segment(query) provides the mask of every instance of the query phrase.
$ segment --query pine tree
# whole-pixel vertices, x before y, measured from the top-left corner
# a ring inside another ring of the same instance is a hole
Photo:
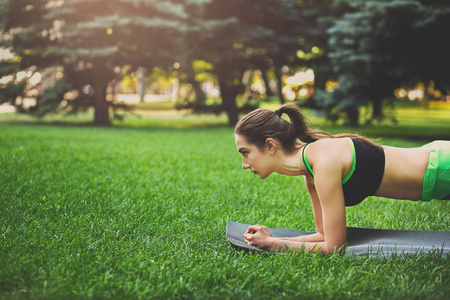
[[[358,107],[371,103],[373,109],[372,118],[382,118],[382,107],[385,99],[392,98],[394,89],[399,87],[403,84],[434,81],[444,92],[449,89],[450,67],[446,52],[442,46],[442,39],[450,35],[450,6],[442,1],[387,0],[383,1],[352,1],[355,11],[339,18],[329,30],[331,51],[329,55],[335,72],[339,74],[340,88],[332,94],[331,101],[347,113],[352,125],[358,126]]]
[[[55,1],[31,0],[16,0],[12,1],[2,0],[0,4],[0,47],[6,53],[10,52],[9,56],[2,57],[0,61],[0,77],[2,81],[0,85],[0,103],[8,103],[15,106],[19,112],[36,112],[38,104],[30,106],[28,99],[34,99],[43,94],[42,90],[38,92],[37,85],[41,71],[50,69],[57,62],[57,58],[51,54],[51,49],[60,37],[60,24],[44,17],[52,5],[58,6]],[[43,104],[45,111],[51,111],[53,106],[51,102],[55,100],[50,98]],[[50,75],[52,83],[60,88],[66,84]],[[57,93],[57,89],[53,89],[53,93]]]
[[[109,111],[111,106],[116,106],[113,102],[106,100],[106,89],[109,83],[119,76],[118,72],[125,64],[135,67],[146,66],[169,65],[173,60],[171,49],[175,48],[173,42],[175,35],[184,29],[184,22],[188,16],[179,1],[117,0],[104,1],[96,0],[34,1],[28,0],[11,0],[3,3],[3,13],[8,19],[2,25],[2,47],[9,47],[15,57],[2,62],[2,75],[15,74],[20,70],[31,68],[35,71],[44,72],[49,69],[53,77],[45,83],[38,94],[27,94],[29,83],[13,81],[6,85],[1,86],[0,95],[1,102],[8,102],[17,106],[20,111],[33,112],[40,115],[61,109],[76,112],[81,109],[94,108],[94,125],[110,125]],[[15,100],[25,96],[36,99],[36,105],[26,108]]]
[[[109,125],[109,107],[114,104],[106,100],[106,89],[109,83],[118,76],[117,71],[122,67],[129,64],[135,68],[142,67],[166,66],[172,63],[171,51],[174,47],[172,40],[179,29],[185,27],[183,22],[187,17],[183,6],[176,1],[122,0],[111,0],[106,2],[98,0],[65,0],[63,9],[55,12],[55,18],[62,18],[65,24],[63,33],[64,37],[54,52],[63,56],[65,61],[74,66],[70,75],[70,80],[82,86],[93,86],[86,96],[91,98],[90,103],[95,107],[94,123],[100,125]]]
[[[242,0],[233,1],[223,0],[213,0],[201,6],[196,27],[202,29],[187,41],[195,41],[189,44],[191,48],[196,50],[192,52],[192,57],[210,62],[213,66],[213,72],[217,77],[221,92],[222,100],[221,110],[227,111],[230,126],[234,126],[238,119],[239,108],[236,103],[237,96],[243,92],[242,77],[246,70],[258,68],[264,72],[272,67],[279,71],[284,64],[294,60],[299,38],[297,1],[293,0],[248,1]],[[282,73],[277,73],[279,79]]]

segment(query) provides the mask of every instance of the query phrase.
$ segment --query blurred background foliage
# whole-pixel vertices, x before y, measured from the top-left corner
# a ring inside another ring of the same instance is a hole
[[[226,113],[230,127],[236,123],[240,114],[258,107],[263,101],[294,101],[302,106],[320,111],[331,120],[343,119],[351,126],[359,126],[361,107],[370,112],[367,123],[389,117],[390,104],[395,99],[450,101],[450,62],[444,41],[450,36],[450,6],[448,1],[412,0],[303,0],[169,0],[0,0],[0,103],[14,106],[17,111],[38,116],[63,111],[71,114],[94,109],[94,125],[111,125],[111,117],[120,118],[119,110],[131,110],[130,103],[167,100],[174,101],[177,108],[196,113]]]

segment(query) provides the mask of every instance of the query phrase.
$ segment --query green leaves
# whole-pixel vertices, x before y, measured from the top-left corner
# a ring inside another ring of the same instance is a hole
[[[440,82],[440,88],[444,91],[450,90],[450,85],[442,80],[449,77],[447,54],[441,53],[440,41],[442,37],[448,35],[447,29],[450,12],[448,7],[443,8],[439,3],[428,3],[412,0],[398,0],[396,1],[352,1],[353,12],[348,13],[335,20],[334,24],[328,29],[330,50],[328,55],[341,84],[339,91],[343,96],[335,95],[334,100],[336,106],[341,107],[343,99],[352,99],[352,106],[357,107],[370,102],[374,108],[372,118],[381,118],[383,115],[380,107],[385,99],[393,97],[393,91],[402,85],[420,81],[427,83],[431,81]],[[446,22],[441,18],[446,15]]]

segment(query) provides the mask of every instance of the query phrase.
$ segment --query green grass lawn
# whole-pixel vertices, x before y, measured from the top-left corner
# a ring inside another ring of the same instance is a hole
[[[376,258],[308,254],[266,255],[246,253],[234,250],[227,241],[225,234],[227,218],[240,222],[265,224],[269,227],[294,228],[306,231],[314,230],[311,204],[301,178],[272,175],[264,181],[241,169],[241,158],[235,149],[233,131],[223,126],[227,119],[205,116],[199,119],[173,114],[174,129],[162,116],[160,123],[144,117],[113,128],[54,125],[55,119],[38,123],[9,114],[0,117],[0,299],[121,298],[279,299],[283,298],[312,299],[382,298],[389,299],[447,299],[450,294],[449,258],[436,253]],[[370,197],[359,205],[347,209],[347,225],[351,226],[388,229],[425,230],[450,230],[450,207],[448,201],[412,202]],[[419,134],[419,139],[402,139],[390,129],[377,129],[372,137],[389,136],[381,142],[399,146],[419,146],[437,136],[448,134],[448,120],[440,124],[426,120],[421,130],[432,130],[437,134],[429,136]],[[325,130],[340,131],[346,128],[332,126],[324,121]],[[73,120],[83,125],[85,115]],[[375,130],[368,127],[359,131]],[[210,124],[215,128],[205,128]]]
[[[449,259],[435,253],[383,258],[324,256],[305,253],[273,256],[238,252],[231,247],[225,236],[226,218],[251,223],[262,223],[270,227],[296,228],[302,230],[315,230],[309,199],[301,179],[273,175],[264,181],[240,169],[241,159],[235,148],[231,129],[162,129],[102,128],[2,123],[0,127],[1,200],[0,217],[0,299],[56,298],[235,298],[239,299],[306,298],[367,298],[442,299],[450,294]],[[445,202],[415,203],[370,197],[360,205],[348,209],[348,226],[393,229],[434,230],[449,230],[449,204]]]

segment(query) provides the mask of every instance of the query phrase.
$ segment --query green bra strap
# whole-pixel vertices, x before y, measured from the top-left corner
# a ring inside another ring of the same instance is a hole
[[[351,177],[355,170],[356,166],[356,156],[355,147],[352,139],[349,139],[349,142],[351,146],[353,159],[352,161],[352,165],[351,169],[347,175],[344,178],[342,182],[342,184],[345,184]]]
[[[305,155],[305,151],[306,149],[309,145],[308,143],[307,146],[306,144],[302,150],[302,159],[304,164],[307,168],[313,178],[313,171]],[[312,183],[314,183],[312,179],[310,178],[309,178]]]

